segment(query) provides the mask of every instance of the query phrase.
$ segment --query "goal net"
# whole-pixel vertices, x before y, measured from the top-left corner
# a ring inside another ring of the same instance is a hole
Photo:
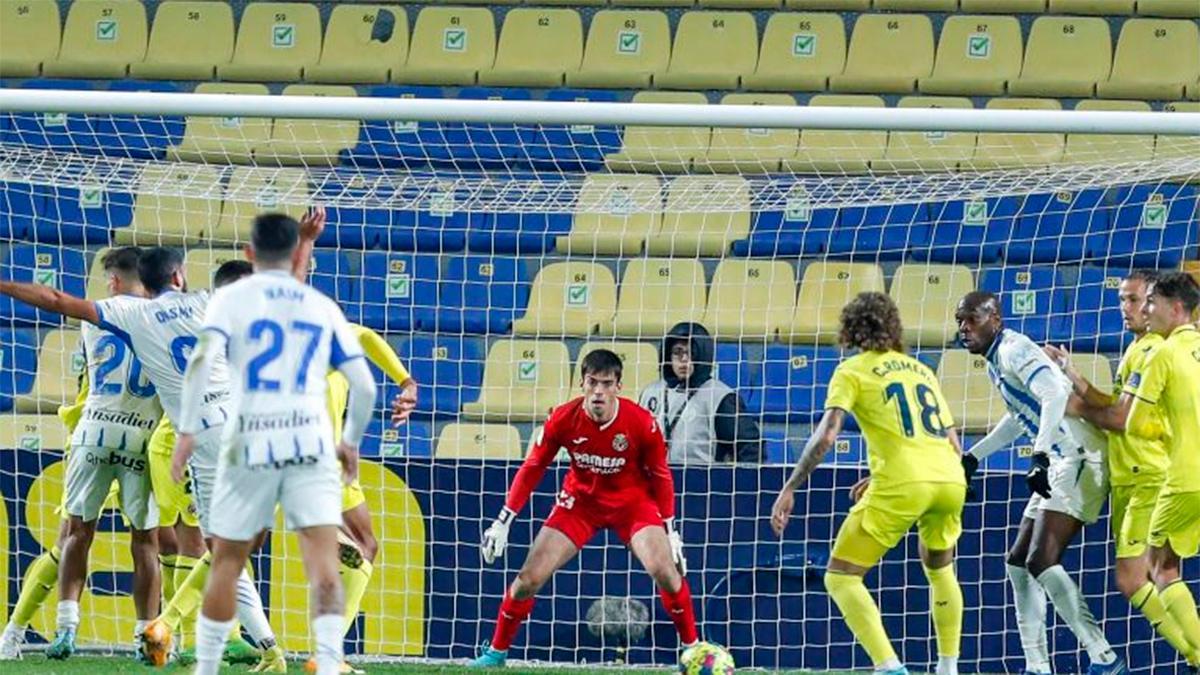
[[[691,334],[692,388],[713,376],[737,396],[737,437],[712,440],[713,461],[672,453],[681,526],[702,635],[729,648],[740,666],[825,670],[870,667],[820,582],[836,529],[850,506],[849,488],[866,473],[864,440],[852,423],[799,496],[796,515],[782,542],[770,533],[767,510],[823,408],[827,381],[843,354],[836,344],[838,312],[859,291],[887,291],[900,307],[908,347],[937,373],[968,446],[1003,414],[981,360],[958,346],[952,310],[961,295],[978,287],[999,294],[1008,326],[1039,342],[1068,345],[1080,369],[1102,388],[1111,387],[1120,354],[1129,341],[1118,306],[1116,285],[1131,269],[1189,270],[1197,258],[1200,114],[1129,103],[1059,113],[1057,102],[1011,99],[974,111],[966,99],[911,99],[893,109],[874,97],[819,97],[802,107],[787,95],[730,95],[720,106],[697,94],[640,94],[635,104],[490,100],[505,93],[468,89],[458,101],[432,101],[424,90],[382,87],[358,99],[351,88],[298,86],[266,99],[266,89],[228,87],[214,95],[54,92],[0,91],[0,276],[100,299],[107,293],[100,257],[106,246],[182,246],[190,289],[208,288],[217,265],[241,256],[254,213],[326,206],[330,219],[314,254],[311,280],[356,322],[384,335],[421,386],[413,420],[392,428],[385,409],[400,387],[375,370],[382,390],[364,452],[362,481],[379,545],[371,582],[346,649],[361,656],[463,659],[490,635],[501,597],[523,560],[569,463],[564,452],[513,527],[507,556],[491,567],[481,561],[478,543],[548,410],[578,393],[580,360],[592,348],[611,348],[624,359],[624,394],[635,401],[659,379],[678,384],[663,337],[680,323],[694,323]],[[77,324],[0,299],[0,491],[3,495],[0,570],[10,611],[30,566],[57,538],[67,433],[54,412],[74,400],[81,371]],[[571,664],[675,662],[678,641],[648,578],[615,535],[604,532],[544,588],[512,651],[513,658]],[[966,671],[1005,672],[1022,660],[1004,562],[1025,504],[1028,439],[985,462],[977,500],[967,505],[957,567],[966,603],[961,661]],[[1089,526],[1064,560],[1110,638],[1138,672],[1163,672],[1176,657],[1116,589],[1109,522]],[[93,545],[79,641],[108,649],[128,645],[134,621],[126,527],[110,510]],[[867,577],[902,659],[919,669],[937,660],[925,583],[912,534]],[[256,560],[255,573],[274,628],[288,651],[309,650],[305,585],[296,543],[279,527]],[[1086,655],[1054,618],[1050,644],[1057,670],[1082,669]],[[54,635],[54,596],[29,626],[31,642]],[[725,427],[693,411],[683,420],[697,438]]]

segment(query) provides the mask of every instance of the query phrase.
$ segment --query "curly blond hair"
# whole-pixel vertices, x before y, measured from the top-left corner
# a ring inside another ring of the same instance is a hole
[[[843,307],[840,318],[839,344],[847,348],[855,348],[865,351],[886,351],[890,350],[903,352],[902,329],[898,307],[888,295],[880,292],[862,292]]]

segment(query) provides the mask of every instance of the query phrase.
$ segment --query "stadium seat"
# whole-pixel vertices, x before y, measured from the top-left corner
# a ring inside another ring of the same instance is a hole
[[[698,259],[634,258],[626,264],[621,281],[619,298],[613,322],[613,332],[620,337],[643,339],[657,339],[679,322],[699,322],[706,308],[707,288],[704,268]]]
[[[6,423],[0,426],[0,448],[30,451],[45,450],[63,450],[69,446],[69,435],[61,420],[55,414],[32,415],[6,415]],[[4,394],[0,394],[1,402]]]
[[[433,456],[435,442],[434,425],[429,422],[411,419],[399,427],[393,427],[380,416],[375,416],[369,425],[360,447],[360,456],[372,458],[400,457],[419,458],[429,458]]]
[[[707,127],[670,127],[626,126],[624,132],[620,151],[605,158],[607,167],[614,171],[680,172],[687,170],[694,161],[704,156],[710,144],[712,129]],[[707,104],[708,100],[702,92],[662,92],[648,91],[635,94],[632,103]]]
[[[480,398],[477,402],[463,404],[462,414],[464,418],[512,422],[539,421],[546,418],[552,408],[567,401],[571,395],[571,367],[566,345],[559,341],[517,340],[503,340],[495,341],[490,348],[485,366]]]
[[[496,48],[495,22],[491,11],[484,7],[446,7],[426,6],[420,10],[414,28],[409,51],[409,58],[404,68],[392,69],[392,81],[400,83],[450,85],[474,85],[479,72],[491,69],[494,63]]]
[[[311,82],[346,84],[381,84],[389,81],[392,71],[403,67],[408,58],[409,38],[408,14],[402,8],[361,4],[337,4],[330,15],[323,42],[319,62],[304,69],[304,79]]]
[[[1036,18],[1029,33],[1020,77],[1009,81],[1008,90],[1011,95],[1059,97],[1091,97],[1095,91],[1095,83],[1109,79],[1112,63],[1112,51],[1110,27],[1106,19],[1098,17],[1048,17]]]
[[[359,120],[324,120],[276,118],[271,128],[271,134],[266,143],[254,147],[255,163],[312,166],[338,164],[341,153],[356,147],[359,134]],[[322,85],[294,84],[286,87],[281,94],[285,96],[346,97],[357,97],[356,89],[347,85]]]
[[[979,275],[978,284],[980,289],[994,293],[999,297],[1006,326],[1025,335],[1040,345],[1049,339],[1051,325],[1065,316],[1068,310],[1066,298],[1062,291],[1064,285],[1055,266],[1009,266],[982,270]]]
[[[743,76],[742,83],[746,89],[769,91],[822,91],[827,88],[829,76],[841,74],[845,65],[847,44],[845,27],[841,15],[834,13],[807,13],[773,12],[765,27],[755,72]]]
[[[753,14],[746,12],[718,12],[697,11],[684,13],[677,25],[667,72],[654,76],[655,87],[670,89],[737,89],[741,77],[754,72],[758,54],[758,33]]]
[[[224,249],[202,248],[192,248],[187,251],[184,268],[189,291],[212,290],[215,272],[223,264],[232,260],[246,260],[243,249],[230,248]]]
[[[517,8],[505,14],[493,68],[479,72],[479,83],[491,86],[506,86],[551,88],[563,86],[565,73],[579,70],[583,52],[583,36],[582,21],[576,9],[558,8]]]
[[[940,34],[932,75],[919,79],[918,87],[923,93],[950,95],[1003,95],[1008,81],[1020,76],[1023,54],[1021,27],[1015,16],[950,16],[944,24]]]
[[[434,454],[438,460],[459,459],[521,460],[524,456],[519,432],[515,427],[505,424],[485,424],[451,423],[443,428],[438,438]]]
[[[569,234],[558,237],[555,248],[559,253],[581,255],[633,256],[641,252],[647,237],[658,232],[661,225],[663,197],[662,186],[658,178],[651,176],[617,175],[589,175],[584,179],[574,210],[573,226]]]
[[[844,73],[830,76],[829,90],[841,92],[888,93],[909,93],[915,90],[917,80],[931,75],[934,63],[934,41],[932,25],[928,16],[921,14],[860,14],[856,22],[850,40]]]
[[[1126,333],[1120,308],[1119,287],[1121,280],[1128,274],[1127,270],[1085,266],[1079,269],[1078,279],[1070,288],[1069,312],[1063,319],[1052,324],[1051,340],[1056,344],[1068,344],[1078,357],[1083,352],[1120,352],[1124,347]]]
[[[939,172],[953,170],[957,165],[968,163],[974,154],[978,135],[974,132],[917,132],[893,131],[888,134],[887,144],[883,158],[871,162],[872,169],[879,171],[922,171]],[[924,108],[969,109],[974,107],[971,99],[963,97],[907,96],[899,101],[897,108]]]
[[[264,211],[283,212],[298,220],[307,210],[311,203],[307,173],[302,169],[273,169],[254,167],[237,167],[231,174],[226,189],[219,222],[205,229],[205,237],[210,244],[225,245],[243,245],[249,242],[250,231],[255,216]]]
[[[746,409],[756,414],[761,411],[756,406],[761,403],[761,393],[762,383],[762,366],[763,346],[737,342],[717,342],[714,355],[715,377],[737,391],[746,405]]]
[[[694,0],[611,0],[611,4],[618,7],[623,6],[652,7],[690,7],[694,5]]]
[[[467,238],[468,250],[485,253],[511,253],[527,255],[538,255],[552,251],[557,239],[571,231],[571,214],[567,212],[548,212],[518,213],[506,211],[497,213],[473,214]]]
[[[790,9],[801,9],[810,10],[814,9],[848,11],[866,11],[870,9],[871,0],[784,0],[784,7]]]
[[[370,167],[427,164],[430,159],[426,147],[445,143],[441,123],[397,120],[361,120],[358,144],[343,157],[343,163],[353,166]],[[404,87],[388,85],[370,88],[369,95],[374,98],[408,99],[417,98],[443,98],[442,89],[434,87]]]
[[[883,270],[875,264],[867,263],[817,261],[809,264],[803,272],[794,313],[789,326],[782,328],[780,332],[781,341],[802,342],[835,343],[840,324],[840,313],[845,304],[864,291],[886,292]]]
[[[456,418],[463,404],[477,399],[483,379],[486,346],[482,340],[466,337],[446,335],[415,335],[399,343],[398,355],[421,388],[414,415],[424,418]]]
[[[432,255],[377,252],[368,252],[363,254],[360,302],[343,308],[348,318],[371,328],[388,332],[414,331],[422,322],[431,320],[437,308],[437,291],[439,276],[439,259]]]
[[[39,340],[37,330],[14,330],[0,329],[0,410],[12,410],[14,397],[26,395],[32,391],[37,367]],[[0,429],[8,428],[9,424],[0,425]]]
[[[108,279],[103,267],[102,262],[103,257],[111,250],[111,247],[103,247],[96,251],[92,257],[92,261],[89,268],[86,286],[86,298],[92,300],[99,300],[109,296],[107,285]]]
[[[1097,96],[1111,98],[1148,99],[1177,99],[1183,96],[1184,88],[1200,79],[1200,29],[1195,21],[1182,20],[1133,18],[1124,22],[1119,35],[1110,77],[1097,83]]]
[[[167,159],[178,162],[231,163],[251,163],[254,149],[267,143],[271,136],[272,119],[266,118],[188,116],[184,136],[177,145],[167,146]],[[195,93],[210,94],[269,95],[266,85],[245,83],[202,83],[196,87]]]
[[[532,142],[524,141],[521,151],[535,169],[556,172],[594,172],[604,168],[604,157],[619,150],[621,143],[621,134],[617,125],[562,125],[538,124],[533,132]],[[620,101],[618,93],[613,91],[565,89],[555,89],[546,93],[546,101],[600,102],[613,103]]]
[[[43,196],[36,202],[38,206],[31,240],[46,244],[74,245],[87,244],[107,244],[110,239],[110,232],[115,226],[128,224],[132,218],[134,198],[132,193],[106,189],[98,182],[75,187],[67,183],[60,186],[34,186],[34,190]]]
[[[795,308],[796,280],[794,270],[788,262],[761,260],[731,260],[723,260],[716,268],[708,297],[708,303],[701,321],[718,340],[772,339],[793,313]]]
[[[20,413],[39,413],[50,414],[56,412],[59,406],[74,403],[78,393],[80,377],[85,376],[86,360],[82,351],[79,330],[52,330],[46,334],[38,351],[35,380],[33,387],[28,395],[16,397],[15,410]]]
[[[180,143],[185,131],[185,119],[181,116],[152,114],[148,115],[105,115],[96,120],[94,128],[97,142],[102,153],[109,156],[128,157],[139,159],[163,159],[168,146]],[[180,91],[174,83],[159,81],[129,80],[116,80],[109,87],[110,91],[141,91],[163,93],[174,93]]]
[[[713,129],[709,148],[703,162],[707,169],[720,173],[764,173],[777,172],[782,160],[795,155],[799,137],[799,129],[732,128],[718,127]],[[721,98],[722,105],[754,105],[795,106],[796,102],[792,95],[783,93],[763,94],[730,93]]]
[[[439,190],[426,184],[402,189],[390,196],[400,206],[388,206],[372,211],[383,219],[377,222],[377,238],[381,247],[393,250],[405,250],[446,252],[461,251],[466,247],[467,230],[477,227],[477,222],[486,215],[468,213],[460,204],[465,195],[450,189]]]
[[[1088,188],[1075,192],[1036,193],[1025,197],[1018,212],[1010,238],[1004,249],[1005,262],[1011,264],[1047,263],[1054,264],[1079,264],[1085,260],[1085,242],[1089,236],[1106,235],[1110,228],[1110,208],[1104,204],[1104,189]]]
[[[761,204],[751,212],[751,228],[748,238],[732,242],[732,253],[741,256],[802,256],[819,254],[827,249],[838,215],[838,209],[826,203],[837,199],[820,182],[810,185],[799,181],[790,184],[780,181],[774,181],[757,195],[756,203]]]
[[[884,203],[872,206],[846,206],[839,209],[838,217],[825,248],[827,257],[869,261],[903,260],[913,251],[923,250],[929,243],[929,213],[924,203],[899,203],[889,202],[889,196],[885,194],[878,197]]]
[[[198,242],[202,234],[220,218],[223,191],[219,167],[204,165],[175,164],[168,166],[148,166],[142,173],[138,185],[130,227],[115,230],[114,241],[118,245],[136,244],[145,246],[162,245],[190,246]]]
[[[954,315],[957,304],[962,297],[976,288],[970,268],[960,265],[949,265],[918,263],[902,264],[894,273],[889,291],[890,295],[898,306],[906,343],[917,349],[940,348],[955,341],[957,329]]]
[[[440,283],[435,324],[423,323],[423,329],[452,333],[507,334],[514,319],[529,304],[530,282],[525,263],[521,258],[502,256],[454,256],[449,258],[445,275]]]
[[[62,45],[56,60],[48,60],[43,63],[42,72],[47,77],[109,78],[114,79],[126,77],[130,63],[142,62],[146,54],[148,34],[148,27],[145,6],[140,0],[97,0],[90,2],[76,2],[71,4],[62,33]]]
[[[960,10],[965,13],[990,13],[1013,14],[1033,14],[1046,12],[1047,0],[960,0]]]
[[[1111,391],[1114,383],[1113,378],[1112,363],[1107,356],[1102,354],[1082,352],[1072,352],[1071,361],[1078,371],[1102,392]]]
[[[841,358],[840,350],[832,347],[805,347],[781,345],[767,345],[763,359],[763,383],[760,406],[764,421],[810,423],[819,418],[823,412],[828,384]]]
[[[1197,237],[1195,224],[1200,213],[1197,209],[1197,190],[1196,186],[1161,183],[1156,185],[1121,186],[1111,191],[1109,198],[1110,208],[1115,208],[1111,231],[1090,236],[1086,245],[1088,257],[1106,260],[1111,265],[1173,269],[1183,260],[1194,256]]]
[[[22,3],[12,2],[0,2],[0,77],[38,77],[41,73],[43,64],[56,58],[60,49],[61,32],[59,6],[57,0],[31,0]]]
[[[342,306],[358,300],[358,276],[352,272],[361,267],[361,256],[356,253],[319,248],[314,250],[309,266],[309,284]]]
[[[534,280],[530,293],[529,305],[523,317],[513,322],[512,331],[514,335],[536,337],[587,336],[595,333],[608,334],[617,303],[617,288],[611,269],[599,263],[577,262],[562,262],[549,264],[541,268]]]
[[[670,60],[670,31],[666,14],[660,11],[638,10],[601,10],[592,17],[580,68],[576,71],[567,71],[565,77],[566,85],[574,87],[649,88],[652,76],[665,72]]]
[[[1107,16],[1130,15],[1134,13],[1135,0],[1049,0],[1048,12],[1056,14],[1077,14]]]
[[[393,193],[388,181],[375,175],[368,179],[361,173],[328,172],[313,178],[313,198],[316,203],[326,204],[327,226],[316,242],[316,247],[336,247],[342,249],[364,250],[377,247],[379,243],[379,231],[389,226],[390,212],[382,206]]]
[[[75,113],[46,112],[0,113],[0,136],[5,143],[33,149],[46,148],[73,154],[91,154],[100,151],[97,127],[102,117]],[[84,80],[46,79],[35,79],[22,82],[21,89],[59,89],[75,91],[85,91],[93,89],[92,83]]]
[[[655,345],[647,342],[587,342],[580,349],[576,362],[572,387],[582,382],[582,364],[586,356],[597,349],[607,349],[616,353],[622,362],[622,397],[637,401],[643,388],[662,378],[662,364]]]
[[[1004,248],[1009,242],[1014,220],[1021,203],[1020,197],[990,197],[953,199],[928,203],[931,226],[930,247],[925,251],[914,251],[915,259],[935,262],[964,264],[992,263],[999,260]]]
[[[1200,151],[1200,141],[1194,137],[1165,135],[1159,135],[1155,141],[1155,160],[1180,159],[1186,160],[1196,156]],[[1187,112],[1200,113],[1200,102],[1177,101],[1164,104],[1162,110],[1166,112]],[[1200,93],[1200,82],[1196,86],[1198,95]]]
[[[866,172],[872,160],[881,159],[885,153],[888,131],[844,131],[813,129],[805,129],[801,131],[797,156],[783,160],[782,167],[783,172],[849,174]],[[813,96],[809,102],[809,106],[841,106],[883,108],[885,104],[881,97],[866,95],[835,95],[823,94]]]
[[[744,178],[736,176],[684,176],[673,180],[668,186],[661,230],[647,238],[646,251],[648,255],[693,256],[722,256],[728,253],[731,241],[745,237],[749,229],[750,196],[748,183]]]
[[[87,269],[84,252],[80,249],[34,244],[17,244],[8,247],[6,260],[0,270],[0,280],[39,284],[82,298],[86,290]],[[0,299],[0,325],[29,325],[43,328],[62,325],[64,317],[58,313],[41,310],[3,295]]]
[[[1019,133],[981,132],[978,136],[975,155],[968,165],[960,167],[974,169],[1014,168],[1053,164],[1061,161],[1065,147],[1065,135],[1060,133]],[[999,98],[988,101],[986,109],[1031,110],[1062,110],[1061,103],[1055,99]]]
[[[1124,162],[1151,161],[1154,153],[1155,139],[1152,134],[1084,134],[1074,133],[1067,135],[1063,159],[1064,163],[1093,164],[1117,160]],[[1121,101],[1086,99],[1081,101],[1076,105],[1075,110],[1127,111],[1148,112],[1152,109],[1145,101]]]
[[[1192,0],[1137,0],[1137,10],[1139,14],[1146,16],[1178,17],[1185,18],[1200,18],[1200,7]]]
[[[33,185],[27,183],[7,182],[0,181],[0,238],[14,240],[27,240],[31,237],[38,214],[43,211],[44,191]]]
[[[429,137],[418,132],[425,144],[423,148],[427,160],[439,166],[448,165],[457,170],[477,166],[501,168],[508,168],[517,161],[527,162],[526,148],[534,144],[536,137],[534,125],[515,125],[510,123],[444,122],[437,127],[438,134]],[[523,89],[499,89],[484,87],[464,87],[458,93],[457,98],[469,100],[516,100],[527,101],[531,99],[531,91]]]
[[[157,6],[144,60],[130,63],[129,72],[131,77],[150,79],[177,80],[212,80],[218,65],[229,63],[233,56],[235,39],[233,11],[227,2],[169,0]]]
[[[966,349],[951,349],[943,352],[936,371],[942,391],[951,407],[951,414],[960,429],[966,432],[985,432],[999,422],[1006,412],[1006,406],[987,373],[987,362],[984,356],[971,354]]]
[[[300,2],[254,2],[246,5],[241,16],[233,57],[230,63],[217,65],[217,77],[223,80],[255,82],[292,82],[300,80],[305,68],[319,63],[322,47],[321,20],[318,8],[314,5]]]
[[[957,12],[959,0],[873,0],[873,9],[877,10],[892,11],[933,12]]]

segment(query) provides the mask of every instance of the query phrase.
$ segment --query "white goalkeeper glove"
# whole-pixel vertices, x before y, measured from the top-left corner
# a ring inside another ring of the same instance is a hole
[[[673,560],[682,575],[687,575],[687,563],[685,555],[681,535],[674,528],[673,518],[664,519],[664,526],[667,532]]]
[[[502,557],[507,546],[509,526],[516,513],[504,506],[496,519],[483,534],[481,545],[482,555],[485,562],[489,564]]]

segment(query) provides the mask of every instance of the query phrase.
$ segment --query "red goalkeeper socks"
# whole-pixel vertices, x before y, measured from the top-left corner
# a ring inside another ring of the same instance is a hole
[[[697,641],[698,637],[689,584],[685,577],[678,591],[672,594],[660,587],[659,592],[661,600],[678,632],[682,644],[687,645]]]
[[[532,597],[522,600],[514,599],[507,588],[498,615],[497,623],[491,643],[491,648],[502,651],[508,650],[520,626],[529,615],[536,599]]]

